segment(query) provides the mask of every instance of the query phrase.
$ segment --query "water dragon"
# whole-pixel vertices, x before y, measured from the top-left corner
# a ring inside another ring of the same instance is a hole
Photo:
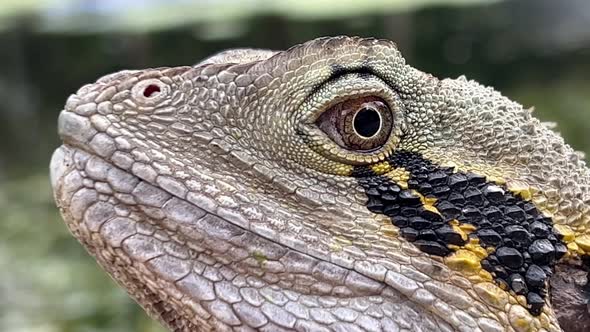
[[[582,157],[527,109],[490,88],[466,78],[440,79],[409,66],[392,41],[352,37],[319,38],[283,51],[240,49],[224,51],[192,66],[119,71],[82,87],[68,99],[57,123],[63,144],[54,152],[50,168],[55,200],[70,231],[113,279],[154,318],[172,331],[570,331],[588,331],[588,286],[584,283],[590,244],[590,173]]]

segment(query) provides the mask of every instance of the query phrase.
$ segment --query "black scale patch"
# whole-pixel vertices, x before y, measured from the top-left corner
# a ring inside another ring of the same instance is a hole
[[[480,262],[482,267],[493,275],[498,284],[519,294],[526,296],[531,314],[539,316],[547,293],[546,282],[552,274],[555,263],[567,252],[567,248],[561,240],[561,236],[553,231],[552,220],[544,216],[532,203],[508,191],[506,187],[489,182],[483,176],[472,173],[457,172],[452,168],[444,168],[436,165],[416,153],[398,151],[387,160],[394,168],[403,168],[409,172],[408,189],[403,189],[388,177],[376,175],[368,166],[356,167],[353,173],[368,196],[367,208],[373,212],[391,217],[393,224],[400,228],[401,235],[425,253],[445,257],[454,251],[448,245],[462,246],[467,242],[453,229],[450,223],[453,219],[476,227],[469,237],[476,237],[483,248],[492,248],[493,252]],[[440,214],[425,209],[423,202],[412,190],[428,198],[436,198],[434,205]]]

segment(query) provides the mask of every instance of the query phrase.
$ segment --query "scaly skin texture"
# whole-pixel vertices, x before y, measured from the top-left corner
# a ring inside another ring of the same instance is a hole
[[[590,175],[581,157],[523,107],[495,91],[463,78],[440,80],[407,65],[392,41],[341,37],[314,40],[282,52],[258,50],[225,51],[194,66],[116,72],[82,88],[69,98],[59,118],[59,132],[64,144],[54,154],[50,169],[56,201],[69,229],[101,266],[154,318],[173,331],[284,331],[559,331],[558,312],[567,308],[553,308],[547,278],[537,286],[544,301],[536,312],[516,284],[503,284],[498,271],[481,268],[500,249],[477,237],[484,224],[445,219],[461,243],[437,253],[399,230],[401,214],[388,214],[367,200],[375,181],[396,190],[409,190],[436,219],[444,197],[426,194],[423,187],[411,189],[420,168],[404,164],[410,157],[451,174],[480,175],[484,185],[504,194],[515,205],[531,204],[524,219],[539,215],[550,225],[551,248],[565,248],[559,264],[575,264],[590,251],[588,182]],[[390,105],[393,121],[390,138],[376,150],[361,152],[339,146],[314,124],[323,112],[337,103],[364,96],[376,96]],[[531,261],[532,243],[518,254]],[[541,273],[551,274],[555,263],[551,260]]]

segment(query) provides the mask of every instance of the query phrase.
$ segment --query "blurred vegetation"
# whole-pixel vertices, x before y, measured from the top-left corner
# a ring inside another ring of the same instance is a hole
[[[191,64],[206,56],[225,48],[252,47],[283,49],[318,36],[343,34],[380,37],[395,40],[410,64],[439,77],[456,77],[463,74],[484,84],[493,86],[526,106],[535,106],[539,118],[559,123],[558,129],[575,148],[590,153],[590,46],[590,3],[584,0],[554,1],[549,0],[507,1],[446,0],[353,2],[345,0],[340,8],[329,1],[280,1],[102,1],[124,9],[101,9],[97,1],[62,1],[2,0],[0,6],[0,201],[0,331],[161,331],[99,268],[68,233],[54,206],[48,182],[47,167],[52,150],[59,145],[55,127],[56,119],[69,93],[102,75],[122,69]]]

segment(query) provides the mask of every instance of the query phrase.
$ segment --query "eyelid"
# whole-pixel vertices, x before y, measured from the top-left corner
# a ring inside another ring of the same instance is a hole
[[[359,76],[355,73],[351,73],[343,76],[333,81],[329,81],[320,87],[309,97],[305,100],[300,109],[307,113],[301,115],[301,122],[306,123],[314,123],[322,113],[334,105],[352,98],[359,98],[369,96],[375,96],[384,100],[390,105],[394,104],[399,101],[392,88],[386,83],[376,76],[370,76],[359,80]],[[332,96],[331,98],[322,98],[322,94]]]

